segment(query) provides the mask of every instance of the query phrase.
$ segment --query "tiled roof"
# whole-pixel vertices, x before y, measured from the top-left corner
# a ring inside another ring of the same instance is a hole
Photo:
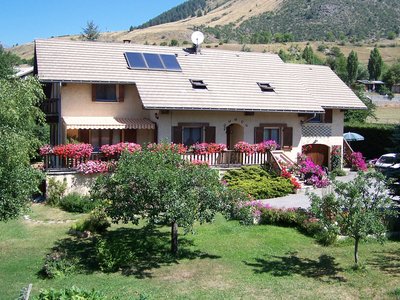
[[[363,104],[351,91],[329,68],[308,66],[286,64],[276,55],[272,54],[226,51],[203,49],[201,54],[190,54],[179,48],[116,43],[82,42],[50,39],[36,41],[35,47],[37,62],[37,73],[41,81],[136,83],[144,109],[205,110],[317,112],[323,112],[323,107],[352,108],[364,108]],[[175,54],[182,68],[182,72],[139,70],[128,69],[123,52],[139,52]],[[208,89],[193,89],[190,79],[203,80]],[[257,82],[268,83],[274,88],[274,92],[262,92]]]

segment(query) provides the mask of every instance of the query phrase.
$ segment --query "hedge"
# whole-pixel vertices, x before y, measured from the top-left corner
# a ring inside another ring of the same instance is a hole
[[[383,154],[388,153],[388,148],[394,147],[391,137],[395,129],[395,125],[377,124],[346,124],[344,128],[344,132],[354,132],[362,135],[366,140],[362,141],[349,142],[354,151],[361,152],[367,159],[371,159],[378,158]]]

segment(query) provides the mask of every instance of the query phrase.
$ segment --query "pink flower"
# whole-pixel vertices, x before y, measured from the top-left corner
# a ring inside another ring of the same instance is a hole
[[[53,152],[53,150],[51,146],[49,145],[45,145],[41,147],[39,151],[40,155],[43,156],[50,154],[54,153]]]

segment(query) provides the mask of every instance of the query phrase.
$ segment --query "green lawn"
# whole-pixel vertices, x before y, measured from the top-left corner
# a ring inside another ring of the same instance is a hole
[[[375,114],[376,114],[377,120],[370,118],[369,117],[368,121],[373,123],[390,124],[400,124],[400,107],[398,106],[396,107],[377,107]]]
[[[270,226],[256,226],[244,227],[233,221],[228,223],[220,216],[214,224],[196,226],[196,235],[181,236],[180,242],[181,246],[180,259],[175,260],[168,255],[169,229],[155,230],[151,231],[132,226],[113,226],[105,238],[119,241],[118,249],[123,249],[123,255],[134,257],[126,268],[113,273],[102,273],[92,259],[93,251],[91,239],[77,240],[66,233],[71,223],[51,223],[37,224],[21,220],[0,224],[0,300],[15,299],[23,286],[33,283],[33,294],[37,295],[41,288],[61,288],[75,285],[87,289],[95,288],[109,295],[118,295],[123,299],[136,299],[141,294],[147,294],[149,299],[355,299],[396,299],[400,286],[400,242],[390,241],[382,246],[374,242],[362,243],[360,250],[361,259],[366,267],[363,271],[352,271],[352,244],[347,242],[331,247],[323,247],[293,229]],[[68,248],[69,254],[78,258],[82,269],[82,273],[52,280],[41,279],[38,273],[42,266],[45,255],[55,244]],[[34,205],[32,217],[36,219],[50,219],[53,214],[59,220],[69,220],[76,219],[76,215],[68,214],[41,206]]]

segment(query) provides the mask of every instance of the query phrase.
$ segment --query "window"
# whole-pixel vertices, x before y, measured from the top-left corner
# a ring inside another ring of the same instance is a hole
[[[257,83],[262,92],[274,92],[274,87],[271,86],[270,83],[266,83],[258,82]]]
[[[114,84],[99,84],[95,85],[95,101],[106,102],[117,102],[116,91],[116,85]]]
[[[268,140],[272,140],[276,141],[280,146],[281,142],[281,132],[280,128],[264,128],[263,139],[264,141]]]
[[[315,117],[313,117],[307,121],[310,123],[323,123],[323,115],[321,114],[316,114]]]
[[[191,84],[194,89],[207,89],[207,84],[205,84],[203,80],[194,80],[190,79]]]
[[[203,127],[184,127],[183,130],[183,144],[189,146],[198,143],[202,143],[203,141]]]

